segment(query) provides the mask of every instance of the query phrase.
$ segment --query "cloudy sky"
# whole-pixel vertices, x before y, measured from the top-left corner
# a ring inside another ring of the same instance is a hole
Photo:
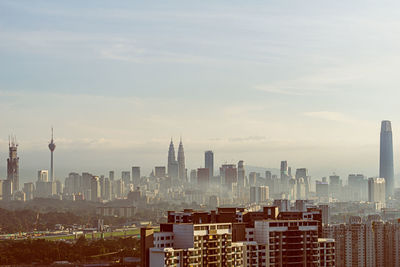
[[[210,149],[215,150],[216,164],[236,162],[240,159],[253,166],[278,167],[281,160],[288,160],[292,168],[307,167],[315,179],[335,172],[345,177],[349,173],[363,173],[370,176],[378,174],[379,129],[382,118],[392,120],[394,133],[395,163],[399,160],[397,147],[400,130],[400,78],[400,1],[283,1],[150,1],[59,1],[14,1],[0,0],[0,163],[0,177],[6,177],[6,166],[8,135],[14,133],[18,137],[22,181],[35,179],[37,169],[49,169],[48,143],[51,125],[55,126],[56,145],[56,176],[63,179],[69,171],[89,171],[99,175],[113,169],[118,172],[133,165],[141,165],[147,175],[155,165],[166,165],[168,144],[172,135],[176,143],[183,137],[188,169],[203,166],[203,151]],[[395,173],[399,171],[399,164],[395,164]]]

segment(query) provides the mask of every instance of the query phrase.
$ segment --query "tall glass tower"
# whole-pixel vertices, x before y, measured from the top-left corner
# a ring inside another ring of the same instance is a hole
[[[381,125],[380,142],[380,165],[379,174],[380,178],[384,178],[386,187],[385,189],[386,193],[386,197],[392,196],[394,191],[394,178],[393,155],[393,145],[392,136],[391,121],[382,121]]]

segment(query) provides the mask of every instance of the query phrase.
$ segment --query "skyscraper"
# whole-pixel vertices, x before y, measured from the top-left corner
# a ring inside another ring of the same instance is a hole
[[[176,179],[178,176],[179,171],[178,164],[175,157],[175,153],[174,146],[172,138],[171,139],[171,140],[168,153],[168,160],[167,171],[170,178]]]
[[[182,140],[181,138],[178,150],[177,160],[178,162],[178,177],[180,181],[186,181],[186,174],[185,161],[184,150]]]
[[[288,165],[287,161],[281,161],[280,174],[281,183],[282,187],[282,191],[286,192],[288,189],[289,178],[288,171]]]
[[[238,184],[239,188],[244,188],[246,185],[245,176],[244,161],[242,160],[241,159],[238,163]]]
[[[132,180],[135,186],[138,186],[140,182],[140,167],[138,166],[133,166],[132,169]]]
[[[382,121],[381,125],[380,140],[380,160],[379,177],[385,179],[386,191],[386,197],[392,196],[394,191],[394,178],[393,155],[393,147],[392,136],[391,121]]]
[[[54,180],[54,174],[53,157],[53,153],[56,147],[56,146],[53,139],[53,129],[52,127],[52,132],[51,141],[48,146],[51,152],[51,158],[50,175],[50,181],[53,182]]]
[[[214,175],[214,156],[213,151],[210,150],[205,152],[205,168],[208,168],[209,170],[209,176],[211,179]]]
[[[369,178],[368,181],[368,201],[371,202],[376,202],[380,203],[384,205],[385,203],[385,179],[383,178]]]
[[[11,192],[13,193],[19,190],[19,159],[17,155],[17,149],[18,145],[15,137],[11,137],[9,141],[9,157],[7,160],[7,180],[9,180],[12,184]]]

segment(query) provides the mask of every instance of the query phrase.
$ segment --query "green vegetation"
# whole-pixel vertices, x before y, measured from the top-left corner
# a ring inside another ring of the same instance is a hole
[[[35,263],[44,264],[50,264],[55,261],[85,262],[89,262],[100,259],[114,260],[123,257],[140,257],[140,240],[136,238],[122,238],[105,240],[105,239],[94,240],[90,241],[82,236],[75,243],[69,243],[61,241],[51,241],[43,239],[12,241],[6,241],[0,242],[0,265],[27,264]]]
[[[103,238],[117,237],[121,237],[128,236],[126,237],[138,236],[140,233],[140,229],[137,229],[133,230],[122,231],[112,232],[104,232]],[[61,236],[56,236],[44,237],[42,238],[51,241],[62,240],[60,239],[67,240],[71,240],[75,239],[75,236],[71,235],[66,235],[68,236],[59,235]],[[101,238],[101,233],[96,233],[92,234],[88,233],[90,234],[85,234],[85,238],[88,239],[92,239],[93,237],[97,239]]]

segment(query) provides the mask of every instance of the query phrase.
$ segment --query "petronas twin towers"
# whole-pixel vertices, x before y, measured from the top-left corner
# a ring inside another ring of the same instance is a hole
[[[186,181],[186,175],[185,160],[183,144],[181,138],[178,150],[177,160],[176,161],[175,155],[175,151],[173,141],[171,137],[171,140],[168,153],[168,175],[174,180],[178,179],[178,180],[182,182]]]
[[[380,163],[379,174],[380,178],[385,178],[385,184],[386,198],[393,196],[394,190],[394,173],[393,154],[393,150],[392,131],[391,122],[386,120],[381,122],[380,143]]]

